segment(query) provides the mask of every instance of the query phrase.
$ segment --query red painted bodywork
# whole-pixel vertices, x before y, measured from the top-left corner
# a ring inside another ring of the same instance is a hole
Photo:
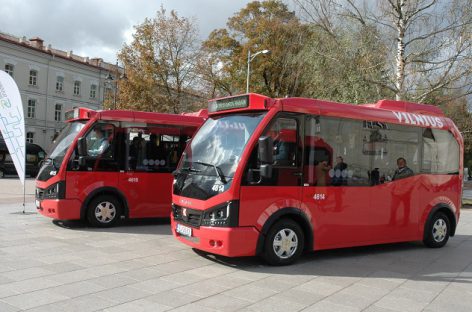
[[[84,201],[93,191],[102,188],[112,188],[121,193],[127,202],[129,218],[164,217],[168,217],[171,207],[171,190],[173,178],[171,173],[153,173],[129,171],[125,172],[107,172],[99,171],[95,172],[73,171],[67,171],[67,164],[75,148],[78,138],[84,136],[97,120],[117,121],[184,126],[184,130],[189,132],[185,134],[191,135],[204,121],[207,116],[206,110],[202,110],[196,113],[192,113],[179,115],[118,110],[112,111],[96,111],[80,108],[78,118],[74,118],[67,121],[88,120],[84,127],[77,136],[65,155],[64,160],[56,175],[47,181],[36,180],[36,188],[45,189],[60,181],[65,181],[66,188],[65,199],[42,200],[38,211],[43,215],[54,219],[65,220],[75,220],[83,217]],[[139,183],[131,183],[132,178],[138,178]]]
[[[254,111],[267,110],[267,114],[257,128],[247,144],[231,186],[227,191],[206,200],[199,200],[180,196],[173,194],[172,202],[177,205],[197,210],[205,210],[228,201],[239,200],[239,226],[223,228],[215,227],[206,227],[194,228],[191,239],[176,234],[175,229],[176,222],[172,218],[172,231],[178,240],[192,247],[212,253],[227,256],[255,255],[258,238],[265,223],[272,215],[281,209],[289,207],[298,209],[305,213],[313,230],[314,241],[313,250],[397,242],[422,240],[425,223],[432,208],[441,203],[447,203],[458,222],[460,213],[463,175],[463,160],[461,156],[459,175],[420,174],[401,180],[368,187],[316,186],[241,186],[243,171],[253,148],[264,130],[278,112],[292,112],[373,121],[422,126],[415,118],[419,113],[430,116],[428,120],[417,117],[422,121],[435,124],[430,126],[447,130],[451,132],[459,144],[463,156],[463,138],[452,121],[444,116],[439,108],[429,105],[385,100],[375,104],[353,105],[311,99],[299,98],[272,99],[262,96],[251,94],[251,98],[258,98],[257,106],[240,109],[234,109],[208,114],[211,116]],[[210,239],[222,241],[222,248],[214,247],[207,243]],[[314,200],[314,194],[324,194],[324,200]],[[401,115],[400,111],[410,115]],[[261,107],[262,99],[265,104]]]

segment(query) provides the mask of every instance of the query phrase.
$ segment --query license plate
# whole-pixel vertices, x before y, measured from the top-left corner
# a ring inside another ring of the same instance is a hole
[[[36,199],[35,202],[36,208],[39,209],[40,207],[40,201]]]
[[[191,237],[192,235],[192,228],[179,224],[177,224],[176,227],[176,232],[184,236]]]

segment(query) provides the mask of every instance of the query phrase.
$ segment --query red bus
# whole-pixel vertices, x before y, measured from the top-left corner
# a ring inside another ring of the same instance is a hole
[[[174,236],[180,241],[196,249],[229,257],[260,255],[270,264],[279,265],[292,263],[305,251],[420,240],[430,247],[442,247],[455,232],[459,217],[461,204],[463,164],[463,140],[456,126],[435,106],[396,101],[384,100],[374,104],[352,105],[302,98],[274,99],[255,94],[249,94],[209,101],[209,117],[187,146],[174,176],[171,223]]]
[[[36,179],[36,206],[39,212],[45,216],[61,220],[71,220],[84,219],[94,226],[112,226],[120,217],[131,218],[168,217],[171,205],[172,173],[176,167],[187,141],[204,121],[206,110],[195,113],[178,115],[129,111],[95,111],[83,108],[78,108],[65,113],[67,124],[55,141]]]

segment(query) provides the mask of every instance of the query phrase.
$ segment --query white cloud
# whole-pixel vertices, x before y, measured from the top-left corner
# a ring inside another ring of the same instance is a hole
[[[200,30],[200,38],[205,38],[213,29],[224,27],[227,19],[251,1],[245,0],[233,0],[229,1],[213,0],[164,0],[160,1],[144,0],[99,0],[84,0],[80,1],[68,0],[2,0],[2,17],[0,21],[0,31],[9,33],[16,36],[25,36],[29,38],[37,36],[45,40],[45,44],[50,44],[54,47],[65,50],[72,50],[77,54],[92,57],[101,57],[110,62],[115,62],[117,52],[124,43],[132,41],[133,26],[142,23],[146,17],[153,17],[162,4],[166,10],[176,10],[180,16],[195,17]]]

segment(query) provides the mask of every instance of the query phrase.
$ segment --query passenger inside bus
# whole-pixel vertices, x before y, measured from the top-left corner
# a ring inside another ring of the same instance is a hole
[[[94,130],[95,139],[88,150],[88,154],[91,156],[97,156],[102,154],[105,152],[109,145],[108,139],[105,136],[105,131],[100,127],[95,127]]]
[[[317,186],[326,186],[330,184],[329,171],[332,169],[329,165],[327,160],[321,160],[315,167],[316,185]]]
[[[296,149],[296,131],[288,129],[281,129],[278,133],[274,139],[274,164],[280,166],[292,166],[295,159]]]
[[[332,177],[331,184],[334,186],[338,186],[347,185],[347,167],[348,167],[344,160],[342,156],[338,156],[336,159],[336,164],[333,171],[332,172]]]
[[[409,177],[414,175],[414,172],[408,166],[407,168],[407,163],[405,159],[406,158],[401,157],[397,159],[397,164],[398,168],[395,172],[392,179],[393,181]]]

